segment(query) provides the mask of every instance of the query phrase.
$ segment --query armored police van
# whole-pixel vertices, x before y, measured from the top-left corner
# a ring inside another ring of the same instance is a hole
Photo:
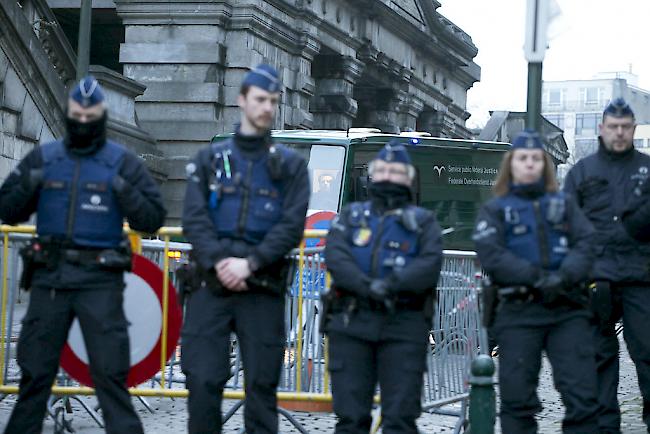
[[[308,163],[312,191],[306,228],[327,228],[331,219],[347,202],[367,199],[368,163],[382,146],[397,136],[403,138],[405,143],[410,144],[409,151],[416,170],[416,178],[413,186],[417,204],[434,211],[444,232],[444,247],[448,249],[473,250],[471,234],[479,206],[491,197],[491,188],[497,175],[503,153],[511,147],[506,143],[440,138],[433,138],[427,133],[385,134],[376,129],[364,128],[353,128],[347,131],[323,130],[285,130],[273,132],[274,141],[295,149],[302,154]],[[230,135],[218,135],[212,141],[222,141]]]

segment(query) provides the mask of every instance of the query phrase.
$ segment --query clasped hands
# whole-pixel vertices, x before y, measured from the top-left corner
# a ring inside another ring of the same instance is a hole
[[[228,257],[217,262],[214,267],[220,282],[229,290],[235,292],[243,292],[249,290],[246,281],[252,274],[248,260],[244,258]]]

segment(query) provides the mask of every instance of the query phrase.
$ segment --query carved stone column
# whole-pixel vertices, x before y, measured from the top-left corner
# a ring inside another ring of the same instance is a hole
[[[420,115],[418,119],[418,130],[425,131],[430,133],[435,137],[454,137],[455,122],[453,116],[442,110],[435,110],[427,107]]]
[[[343,56],[336,53],[318,54],[312,64],[312,75],[316,83],[315,93],[311,101],[310,110],[314,115],[314,127],[322,129],[346,129],[351,127],[356,116],[358,107],[357,102],[353,97],[354,86],[363,71],[363,63],[349,56]]]

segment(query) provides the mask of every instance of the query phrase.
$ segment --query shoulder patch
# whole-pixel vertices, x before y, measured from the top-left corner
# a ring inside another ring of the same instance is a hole
[[[355,202],[349,205],[349,210],[348,221],[347,223],[351,226],[356,227],[360,226],[365,222],[366,218],[370,216],[369,203]]]

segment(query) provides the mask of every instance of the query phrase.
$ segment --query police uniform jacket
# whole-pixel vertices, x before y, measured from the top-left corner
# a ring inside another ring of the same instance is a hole
[[[601,142],[599,149],[596,153],[581,160],[570,170],[566,178],[564,189],[575,197],[579,205],[597,230],[594,239],[595,260],[592,272],[594,279],[615,282],[650,282],[648,263],[650,259],[650,247],[633,239],[627,232],[622,224],[621,217],[639,184],[647,180],[650,167],[650,157],[634,149],[621,153],[613,153],[608,151]]]
[[[147,171],[144,165],[135,155],[120,144],[107,140],[91,153],[84,155],[69,151],[64,139],[36,147],[19,164],[0,187],[0,217],[6,224],[16,224],[27,221],[35,211],[38,237],[53,239],[62,242],[66,248],[92,251],[106,249],[117,249],[123,241],[123,220],[127,220],[132,229],[151,234],[162,226],[166,214],[158,187]],[[59,257],[58,263],[35,270],[33,285],[67,289],[88,288],[123,288],[122,271],[110,270],[88,263],[71,263]]]
[[[385,209],[378,202],[354,202],[344,207],[333,223],[327,238],[325,253],[327,266],[332,276],[337,299],[344,302],[350,298],[356,299],[354,317],[349,325],[342,323],[345,312],[334,315],[328,326],[329,331],[336,330],[355,334],[362,338],[381,335],[383,326],[390,334],[391,327],[396,334],[393,338],[422,340],[419,321],[414,326],[408,324],[409,313],[417,312],[421,322],[425,311],[429,316],[432,303],[442,264],[442,251],[441,232],[433,212],[411,205],[393,209]],[[376,315],[386,315],[386,311],[369,301],[369,290],[372,279],[386,279],[389,291],[395,302],[395,313],[388,316],[389,325],[377,320]],[[415,218],[416,225],[408,224],[408,215]],[[412,327],[415,333],[407,333]]]
[[[188,179],[183,216],[184,234],[193,246],[193,256],[203,271],[212,273],[216,263],[228,257],[248,258],[254,275],[265,273],[276,274],[285,262],[285,255],[298,245],[302,238],[310,191],[308,174],[306,162],[298,153],[282,145],[272,145],[270,137],[256,140],[247,138],[236,134],[234,138],[213,144],[199,152],[188,166]]]
[[[529,186],[518,187],[513,186],[506,196],[493,198],[483,205],[479,213],[473,238],[478,256],[482,267],[492,278],[495,284],[502,286],[533,286],[544,270],[560,272],[568,285],[574,285],[587,279],[591,264],[592,254],[591,238],[593,234],[593,228],[573,199],[566,193],[545,193],[543,183]]]

